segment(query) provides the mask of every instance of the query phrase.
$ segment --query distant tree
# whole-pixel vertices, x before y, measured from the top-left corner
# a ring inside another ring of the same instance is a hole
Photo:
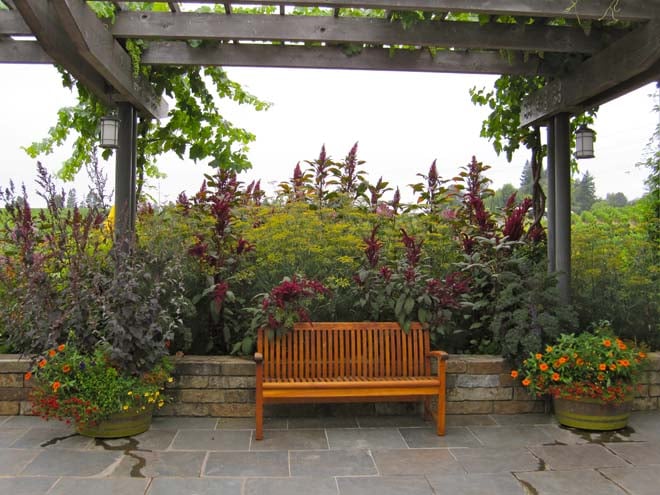
[[[518,193],[518,196],[523,197],[522,193],[518,190],[511,183],[505,184],[494,192],[493,196],[487,198],[483,201],[489,210],[497,210],[502,209],[505,205],[510,196],[514,193]]]
[[[610,206],[619,207],[627,206],[628,202],[627,198],[624,193],[620,192],[615,193],[607,193],[605,200]]]
[[[523,168],[520,179],[520,186],[518,190],[520,197],[527,196],[527,195],[531,196],[533,192],[533,175],[531,167],[531,163],[527,160]]]
[[[590,210],[597,199],[595,192],[595,183],[594,178],[587,170],[580,179],[573,182],[572,207],[573,211],[579,213]]]
[[[76,192],[74,188],[73,188],[68,192],[66,202],[66,208],[72,209],[76,207],[77,205],[77,201]]]

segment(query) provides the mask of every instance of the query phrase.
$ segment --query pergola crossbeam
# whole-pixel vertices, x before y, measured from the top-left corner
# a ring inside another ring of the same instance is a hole
[[[521,125],[528,125],[544,121],[560,112],[579,112],[603,103],[621,94],[652,81],[657,74],[656,68],[660,60],[660,20],[653,20],[634,31],[583,62],[569,75],[556,79],[526,98],[523,103],[521,113]],[[620,86],[626,89],[619,90]]]
[[[15,4],[17,9],[36,37],[41,47],[54,61],[68,71],[99,98],[103,102],[109,105],[113,103],[111,88],[108,87],[104,79],[77,51],[61,24],[57,20],[57,15],[54,9],[53,3],[40,0],[21,0]]]
[[[0,39],[0,63],[17,63],[40,64],[52,64],[53,60],[43,49],[37,41],[16,41],[9,39]]]
[[[420,22],[412,29],[407,29],[400,23],[394,23],[385,19],[371,18],[252,15],[225,15],[192,13],[132,12],[117,13],[116,21],[112,28],[113,35],[118,38],[137,38],[149,40],[235,40],[346,43],[364,43],[378,45],[403,45],[483,49],[503,49],[546,52],[593,53],[605,47],[605,39],[618,36],[619,31],[603,31],[594,30],[588,35],[581,29],[552,26],[492,23],[484,25],[474,22]]]
[[[312,47],[286,45],[280,46],[265,44],[222,44],[218,46],[199,47],[193,48],[185,42],[152,42],[143,54],[142,63],[149,65],[172,65],[233,66],[299,68],[350,69],[402,71],[437,72],[488,74],[519,74],[534,75],[543,73],[542,61],[537,57],[506,59],[496,52],[440,51],[433,54],[428,50],[397,50],[392,52],[385,48],[365,48],[358,54],[348,55],[336,46]]]
[[[78,51],[83,58],[118,91],[122,98],[131,103],[142,112],[152,117],[159,118],[167,115],[168,107],[164,100],[156,95],[146,81],[142,81],[134,76],[131,58],[107,30],[103,24],[82,0],[62,0],[55,2],[55,8],[62,25]]]
[[[539,17],[554,17],[585,20],[598,20],[604,18],[613,18],[620,21],[642,21],[651,19],[660,15],[660,2],[656,0],[627,0],[616,3],[616,11],[611,11],[612,0],[582,0],[577,2],[573,0],[289,0],[284,4],[294,6],[340,8],[356,8],[394,10],[412,10],[484,14],[510,16]],[[282,0],[239,0],[237,4],[274,5],[282,5]],[[178,0],[181,4],[192,3],[220,3],[215,0]]]
[[[0,11],[0,36],[27,36],[32,35],[32,31],[25,22],[19,12],[12,10]]]

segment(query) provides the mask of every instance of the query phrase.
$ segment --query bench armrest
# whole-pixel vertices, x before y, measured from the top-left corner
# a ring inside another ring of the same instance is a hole
[[[444,351],[434,350],[436,351],[430,351],[428,354],[429,357],[433,357],[443,361],[446,361],[448,358],[448,354]]]
[[[259,364],[263,362],[263,354],[258,352],[254,354],[254,359],[255,363]]]

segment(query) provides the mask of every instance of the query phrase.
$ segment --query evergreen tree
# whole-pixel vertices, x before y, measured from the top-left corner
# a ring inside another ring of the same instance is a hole
[[[531,163],[527,160],[523,168],[520,179],[520,186],[518,190],[520,197],[531,196],[533,191],[533,176],[531,167]]]
[[[605,200],[608,204],[614,207],[620,207],[627,206],[628,202],[627,198],[624,193],[620,192],[615,193],[607,193]]]
[[[595,192],[595,182],[593,177],[587,170],[583,175],[581,179],[574,181],[573,185],[572,204],[572,208],[576,213],[580,213],[584,211],[590,210],[592,206],[597,200]]]
[[[76,191],[72,188],[68,193],[67,195],[66,204],[66,208],[72,209],[76,207],[77,205]]]

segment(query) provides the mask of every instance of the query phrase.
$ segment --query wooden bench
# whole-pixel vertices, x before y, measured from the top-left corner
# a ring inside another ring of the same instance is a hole
[[[425,417],[433,416],[436,420],[438,436],[445,434],[445,375],[447,354],[442,351],[431,351],[429,333],[414,323],[406,334],[397,323],[297,323],[293,330],[280,337],[268,338],[262,328],[258,333],[257,350],[255,354],[256,370],[256,440],[263,440],[263,409],[265,403],[272,403],[416,401],[423,400]],[[431,372],[431,357],[438,359],[438,371],[434,376]],[[437,411],[431,411],[431,399],[437,397]]]

